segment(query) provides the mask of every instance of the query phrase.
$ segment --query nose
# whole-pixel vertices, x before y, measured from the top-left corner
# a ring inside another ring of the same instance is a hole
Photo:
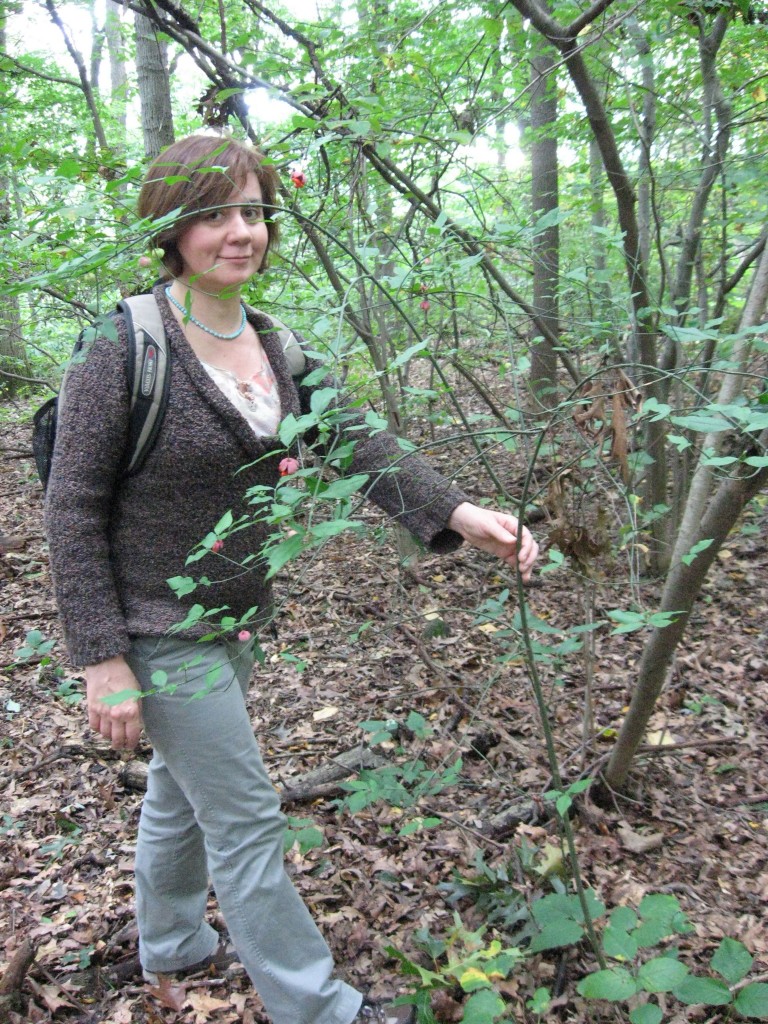
[[[250,231],[248,223],[239,209],[236,208],[230,211],[231,216],[228,219],[228,235],[231,240],[238,241],[250,241]]]

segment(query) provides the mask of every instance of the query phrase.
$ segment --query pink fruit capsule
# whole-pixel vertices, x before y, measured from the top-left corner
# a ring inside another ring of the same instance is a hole
[[[243,629],[238,634],[238,640],[242,642],[246,642],[250,640],[252,635],[250,631]]]
[[[221,552],[224,546],[224,542],[220,539],[216,539],[211,546],[211,550],[213,553],[217,553]]]
[[[281,477],[294,474],[299,468],[299,463],[295,458],[287,457],[282,459],[278,466],[279,472]]]

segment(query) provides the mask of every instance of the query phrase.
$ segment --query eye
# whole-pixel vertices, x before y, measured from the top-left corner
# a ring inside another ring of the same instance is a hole
[[[223,211],[219,209],[215,209],[209,211],[204,214],[202,219],[207,222],[216,222],[220,220],[223,215]]]
[[[264,217],[262,206],[253,205],[242,207],[242,217],[249,223],[256,223],[262,221]]]

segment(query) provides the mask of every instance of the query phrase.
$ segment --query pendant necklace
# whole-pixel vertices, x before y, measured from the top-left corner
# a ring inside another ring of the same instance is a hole
[[[190,321],[206,333],[220,340],[233,340],[239,337],[244,331],[246,324],[246,311],[245,307],[241,302],[241,321],[239,326],[233,333],[221,333],[205,325],[198,319],[183,305],[171,294],[171,286],[167,285],[164,290],[167,299],[184,315],[185,319]]]

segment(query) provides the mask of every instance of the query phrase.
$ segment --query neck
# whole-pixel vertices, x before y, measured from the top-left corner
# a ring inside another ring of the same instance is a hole
[[[240,317],[241,300],[240,288],[230,290],[220,293],[209,293],[181,278],[176,278],[167,283],[171,294],[175,299],[196,316],[212,326],[231,325]]]
[[[166,287],[166,292],[182,319],[185,330],[192,324],[202,329],[209,335],[229,335],[234,333],[234,337],[239,337],[242,332],[245,321],[239,288],[235,291],[216,295],[197,290],[182,278],[172,279]]]

